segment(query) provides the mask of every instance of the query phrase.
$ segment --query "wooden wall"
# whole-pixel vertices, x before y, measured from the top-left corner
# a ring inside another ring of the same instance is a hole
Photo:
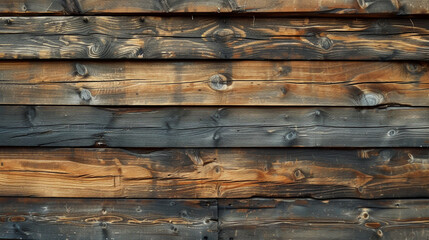
[[[317,1],[237,0],[5,0],[0,2],[0,239],[199,239],[203,240],[296,239],[429,239],[429,0],[323,0]]]

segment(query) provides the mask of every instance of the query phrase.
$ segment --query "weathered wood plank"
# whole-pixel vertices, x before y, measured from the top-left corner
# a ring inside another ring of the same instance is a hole
[[[429,235],[429,211],[427,207],[429,203],[428,199],[410,200],[397,199],[393,200],[364,200],[348,199],[328,200],[324,201],[308,199],[294,199],[288,200],[266,199],[238,200],[228,200],[220,199],[219,204],[220,239],[232,240],[249,239],[331,239],[390,239],[394,240],[411,239],[426,239]]]
[[[337,15],[360,14],[370,15],[377,14],[392,14],[396,15],[411,14],[429,14],[429,5],[427,1],[423,0],[331,0],[307,1],[249,0],[142,0],[124,0],[120,1],[110,0],[99,1],[95,0],[3,0],[0,6],[0,13],[7,14],[111,14],[162,13],[270,13],[288,13],[333,14]]]
[[[289,62],[269,61],[231,61],[217,62],[195,61],[167,62],[146,62],[124,61],[110,62],[82,61],[62,61],[13,62],[0,62],[0,104],[101,105],[259,105],[270,105],[291,106],[295,105],[320,106],[370,106],[384,104],[398,104],[416,106],[429,106],[429,64],[409,62],[365,62],[295,61]]]
[[[217,204],[215,200],[167,200],[163,199],[149,200],[105,200],[83,199],[46,199],[16,198],[0,198],[0,239],[89,239],[195,239],[217,239]]]
[[[91,146],[128,147],[284,147],[288,146],[325,147],[429,147],[429,108],[412,108],[398,107],[378,109],[334,108],[275,108],[271,107],[261,108],[246,108],[242,107],[230,108],[197,107],[123,108],[99,108],[84,106],[0,106],[0,146]]]
[[[118,198],[244,198],[256,196],[265,197],[310,197],[322,199],[333,198],[388,198],[401,197],[405,198],[429,196],[429,149],[324,149],[278,148],[274,149],[256,148],[232,149],[228,148],[212,149],[117,149],[105,148],[77,149],[63,148],[0,148],[0,196],[12,196]]]
[[[281,59],[295,60],[429,60],[429,22],[425,19],[344,19],[314,18],[218,18],[192,17],[137,17],[119,16],[113,17],[99,16],[87,17],[6,17],[0,18],[3,22],[0,29],[0,59],[115,59],[121,58],[142,59]]]

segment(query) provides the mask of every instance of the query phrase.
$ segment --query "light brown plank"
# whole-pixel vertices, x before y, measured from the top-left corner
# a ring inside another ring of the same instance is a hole
[[[427,1],[423,0],[328,0],[311,1],[309,0],[304,1],[252,0],[124,0],[120,1],[110,0],[99,1],[95,0],[3,0],[0,6],[0,13],[7,14],[119,14],[164,13],[253,13],[294,13],[317,14],[331,14],[339,16],[353,14],[373,15],[382,14],[399,15],[408,14],[425,14],[429,13],[429,5]]]
[[[0,62],[0,104],[79,105],[195,105],[302,106],[371,106],[383,104],[398,104],[416,106],[429,106],[429,63],[373,62],[271,61],[234,61],[212,62],[197,61],[165,62],[156,61],[148,62],[123,61],[107,62],[85,61],[62,61],[12,62]]]
[[[425,19],[357,19],[353,18],[341,19],[319,18],[272,18],[180,17],[146,17],[114,16],[116,17],[96,16],[94,17],[7,17],[0,18],[3,22],[0,31],[0,59],[117,59],[121,58],[140,59],[237,59],[314,60],[429,60],[429,21]]]
[[[429,149],[349,149],[345,150],[335,149],[224,149],[142,149],[78,148],[74,149],[64,148],[47,149],[41,148],[0,148],[0,196],[71,197],[110,198],[115,197],[140,198],[245,198],[254,196],[265,197],[276,197],[351,198],[360,198],[429,197]]]

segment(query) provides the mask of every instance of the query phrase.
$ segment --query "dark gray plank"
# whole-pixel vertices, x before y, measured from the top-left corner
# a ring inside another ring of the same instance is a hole
[[[198,107],[180,108],[99,108],[83,106],[0,106],[0,146],[95,146],[124,147],[287,147],[295,146],[320,147],[429,147],[429,108],[420,108],[394,107],[382,109],[328,108],[297,108],[289,107],[245,108],[241,107],[231,108]]]
[[[296,1],[261,0],[148,0],[105,0],[101,1],[97,0],[3,0],[0,6],[0,13],[5,14],[130,14],[153,13],[265,13],[273,13],[324,14],[341,15],[359,14],[371,16],[382,14],[400,15],[407,14],[425,14],[429,13],[429,4],[424,0],[361,0],[357,1],[349,0]]]
[[[167,17],[87,16],[89,17],[0,17],[3,22],[0,27],[0,59],[117,59],[121,58],[142,59],[256,59],[321,60],[429,60],[429,22],[425,19],[348,19],[310,18],[255,18],[251,17],[241,18]]]
[[[173,149],[148,149],[82,148],[0,148],[0,196],[70,197],[75,198],[83,197],[126,198],[244,198],[256,196],[265,197],[310,197],[322,199],[337,198],[394,198],[429,197],[429,148],[415,149],[393,149],[389,148],[373,149],[281,148],[249,148]]]
[[[426,239],[429,235],[429,211],[427,207],[429,203],[428,199],[412,200],[395,199],[391,200],[365,200],[345,199],[331,200],[293,199],[287,200],[273,199],[231,200],[220,199],[219,206],[220,239],[230,240],[269,239],[300,239],[304,240],[313,239],[317,240],[332,239],[342,240],[347,239],[390,239],[394,240],[413,239]]]
[[[196,239],[213,240],[217,239],[217,204],[215,200],[169,200],[163,199],[145,200],[105,200],[83,199],[62,199],[0,198],[0,239],[89,239],[131,239]]]

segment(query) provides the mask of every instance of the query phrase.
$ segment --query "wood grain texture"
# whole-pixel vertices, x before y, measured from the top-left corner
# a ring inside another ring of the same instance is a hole
[[[255,148],[233,149],[229,148],[211,149],[122,149],[100,148],[0,148],[0,196],[11,196],[119,198],[244,198],[257,196],[262,197],[311,197],[320,199],[339,198],[394,198],[429,197],[429,149],[349,149],[345,150],[335,149],[309,149],[295,148],[289,149]]]
[[[317,147],[425,147],[429,146],[428,108],[412,108],[398,107],[378,109],[334,108],[275,108],[271,107],[261,108],[228,108],[196,107],[182,108],[178,107],[152,108],[99,108],[84,106],[0,106],[0,146],[75,146],[144,147],[290,147],[294,146]]]
[[[0,238],[5,239],[68,239],[72,240],[83,239],[176,239],[202,239],[213,240],[217,239],[217,203],[213,200],[167,200],[163,199],[151,200],[105,200],[83,199],[51,199],[11,198],[0,198]]]
[[[294,13],[317,14],[333,14],[337,15],[360,14],[368,15],[381,14],[403,15],[404,14],[425,14],[429,13],[429,5],[427,1],[423,0],[328,0],[310,1],[248,0],[136,0],[124,0],[120,1],[110,0],[99,1],[95,0],[3,0],[0,6],[0,13],[7,14],[113,14],[162,13]]]
[[[390,239],[394,240],[413,239],[427,239],[429,235],[429,211],[427,207],[428,199],[410,200],[397,199],[391,200],[366,200],[344,199],[320,201],[311,199],[296,199],[284,200],[272,199],[230,200],[220,199],[219,204],[219,223],[220,230],[219,239],[231,240],[252,239],[318,239],[336,239],[340,240],[347,239]]]
[[[113,17],[99,16],[87,16],[85,17],[3,17],[0,29],[0,59],[117,59],[121,58],[138,59],[254,59],[299,60],[429,60],[429,22],[425,19],[354,19],[306,18],[226,18],[186,17],[139,17],[117,16]]]
[[[397,104],[415,106],[429,106],[429,64],[424,62],[360,62],[352,61],[342,62],[320,61],[231,61],[214,62],[200,61],[153,61],[147,62],[125,61],[106,62],[90,61],[44,61],[28,62],[9,61],[0,63],[0,104],[79,105],[194,105],[303,106],[371,106],[385,104]]]

